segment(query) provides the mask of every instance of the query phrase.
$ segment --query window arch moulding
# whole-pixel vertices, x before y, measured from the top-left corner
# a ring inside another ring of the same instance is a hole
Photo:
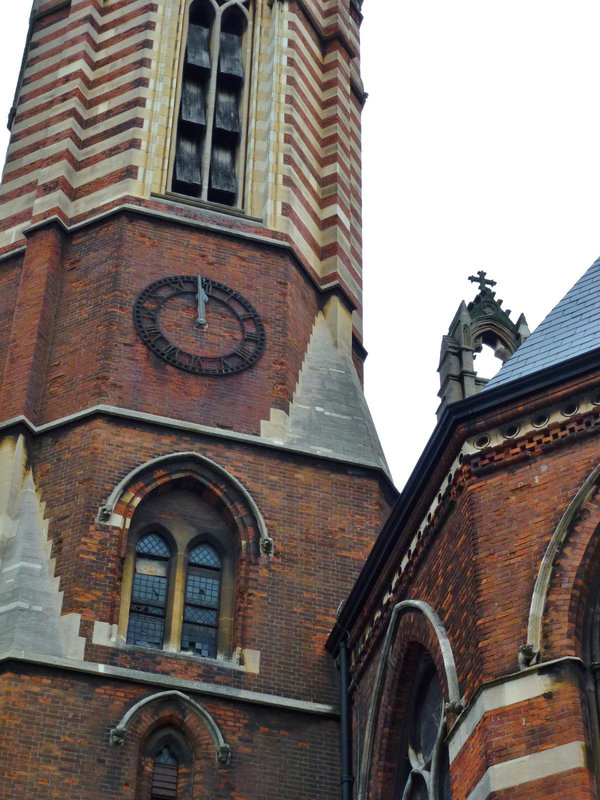
[[[209,733],[215,749],[215,755],[217,762],[225,765],[229,764],[231,757],[231,747],[226,743],[219,727],[212,715],[201,705],[185,694],[175,690],[158,693],[148,696],[139,701],[126,712],[116,726],[110,730],[110,744],[117,746],[124,745],[128,731],[132,726],[137,717],[150,705],[167,701],[180,701],[197,718]]]
[[[242,551],[251,554],[256,546],[262,555],[273,556],[274,541],[269,535],[262,515],[257,505],[242,483],[217,463],[206,457],[192,451],[185,451],[158,457],[135,468],[115,487],[105,504],[100,507],[96,517],[96,523],[114,528],[119,532],[121,557],[125,556],[129,528],[134,511],[144,497],[159,486],[183,478],[194,478],[220,498],[236,523],[241,537],[240,546]]]
[[[422,619],[427,636],[435,646],[437,657],[433,659],[434,653],[429,651],[441,680],[445,684],[448,700],[444,705],[443,720],[448,713],[458,716],[465,706],[461,696],[454,657],[450,641],[443,622],[431,606],[423,600],[404,600],[395,605],[391,613],[379,658],[374,685],[370,700],[360,766],[360,781],[357,793],[358,800],[367,800],[371,795],[371,776],[374,760],[378,760],[379,736],[384,695],[394,677],[390,665],[394,651],[402,644],[398,637],[398,630],[401,619],[406,615],[414,614],[416,619]],[[424,645],[424,650],[430,650]]]
[[[121,481],[97,515],[97,523],[111,527],[119,538],[123,566],[118,614],[108,621],[95,621],[93,639],[94,644],[111,647],[133,646],[161,650],[174,656],[199,657],[217,661],[223,665],[253,673],[259,673],[260,653],[246,646],[243,619],[237,615],[242,599],[240,588],[254,558],[271,556],[274,548],[260,511],[243,485],[215,462],[194,452],[181,452],[159,457],[134,469]],[[166,552],[162,555],[146,551],[145,541],[153,537],[160,539]],[[152,595],[153,591],[165,594],[162,599]]]
[[[518,656],[519,668],[523,670],[543,660],[542,655],[543,628],[548,597],[551,589],[555,566],[559,557],[575,528],[588,518],[588,507],[597,499],[600,486],[600,465],[597,465],[581,486],[561,518],[548,544],[540,564],[531,596],[526,643],[520,646]],[[588,527],[595,528],[597,515],[595,515]]]

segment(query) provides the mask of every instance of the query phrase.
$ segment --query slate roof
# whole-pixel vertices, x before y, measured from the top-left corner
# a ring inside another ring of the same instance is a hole
[[[594,263],[512,356],[505,363],[499,371],[481,391],[486,391],[564,362],[600,347],[600,257]]]

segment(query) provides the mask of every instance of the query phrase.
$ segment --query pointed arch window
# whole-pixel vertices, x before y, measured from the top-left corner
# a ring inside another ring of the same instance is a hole
[[[178,760],[166,743],[154,759],[153,766],[151,796],[151,800],[177,800],[178,776]]]
[[[167,599],[169,565],[171,554],[168,544],[158,532],[150,532],[142,537],[138,542],[135,553],[135,569],[132,585],[130,613],[127,635],[127,643],[137,645],[162,648],[163,644]]]
[[[215,657],[217,652],[217,636],[218,630],[222,563],[217,551],[209,544],[204,542],[190,549],[188,556],[181,649],[195,652],[200,655],[208,657]]]
[[[246,112],[250,63],[250,0],[193,0],[189,10],[187,43],[183,63],[175,158],[172,182],[173,191],[206,201],[232,206],[241,206],[243,193],[244,149],[246,130]]]
[[[158,727],[142,742],[139,757],[137,786],[134,800],[191,800],[197,796],[194,792],[194,752],[184,732],[178,728],[170,725],[166,727]]]
[[[124,564],[118,628],[119,641],[130,645],[185,653],[206,658],[229,659],[234,651],[233,641],[236,577],[238,558],[235,524],[228,512],[211,493],[198,491],[195,483],[189,485],[184,478],[152,494],[138,506],[132,517]]]
[[[451,791],[448,752],[445,742],[445,731],[444,702],[441,681],[430,655],[424,652],[420,659],[413,684],[411,706],[407,715],[406,727],[397,775],[395,797],[399,800],[451,800]]]

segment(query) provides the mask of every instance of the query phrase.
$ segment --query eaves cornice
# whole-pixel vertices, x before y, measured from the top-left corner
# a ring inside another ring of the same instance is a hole
[[[457,450],[468,436],[500,419],[503,408],[519,401],[522,406],[532,395],[544,392],[580,378],[600,368],[600,347],[560,364],[486,391],[447,406],[389,516],[354,586],[339,613],[338,618],[326,644],[327,650],[333,654],[337,653],[341,637],[351,630],[368,604],[378,581],[392,559],[393,553],[398,544],[398,534],[408,522],[417,504],[421,499],[431,477],[450,449]]]

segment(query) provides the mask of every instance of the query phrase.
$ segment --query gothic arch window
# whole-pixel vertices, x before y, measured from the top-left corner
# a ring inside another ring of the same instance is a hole
[[[135,549],[135,566],[132,585],[130,615],[127,636],[127,643],[161,648],[163,644],[171,554],[170,548],[164,537],[157,530],[150,530],[140,538]]]
[[[193,0],[189,7],[187,39],[183,62],[172,186],[173,191],[205,201],[238,207],[242,204],[248,89],[250,65],[250,39],[251,7],[250,0]]]
[[[138,505],[132,519],[123,572],[119,634],[128,645],[162,649],[172,652],[186,652],[209,658],[226,658],[231,656],[233,631],[235,576],[238,557],[235,524],[226,510],[211,493],[196,484],[183,479],[168,483],[151,493]]]
[[[405,721],[397,772],[395,796],[396,800],[451,800],[451,795],[448,752],[444,741],[445,735],[444,703],[442,685],[437,671],[429,654],[423,653],[419,660],[412,686],[411,699]]]
[[[136,800],[191,800],[193,793],[193,755],[192,750],[185,736],[176,728],[169,725],[157,729],[148,737],[142,746],[140,754],[139,774]]]
[[[221,583],[222,561],[215,548],[205,541],[193,546],[188,553],[181,649],[194,652],[207,657],[215,657],[217,653],[217,644]]]
[[[178,776],[178,759],[166,742],[161,750],[156,754],[153,760],[153,768],[151,792],[151,800],[177,800]]]

